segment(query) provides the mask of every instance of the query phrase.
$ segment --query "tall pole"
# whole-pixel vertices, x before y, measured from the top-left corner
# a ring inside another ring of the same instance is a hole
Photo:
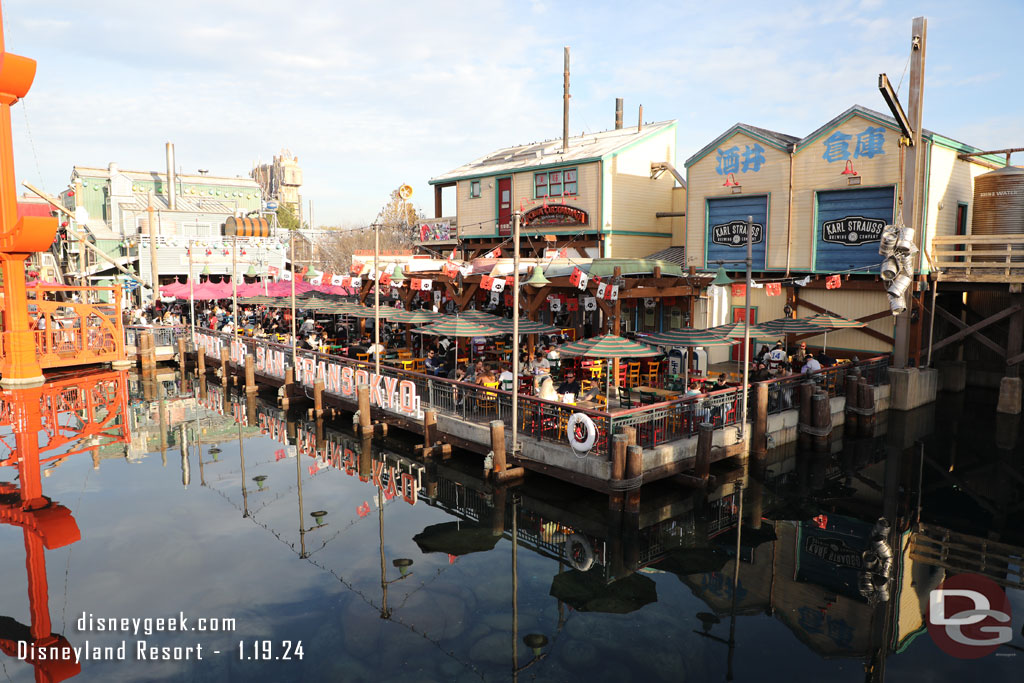
[[[902,212],[909,226],[915,230],[915,242],[919,247],[923,244],[922,205],[920,198],[924,185],[924,156],[921,149],[922,127],[922,115],[927,22],[926,17],[915,17],[913,21],[910,66],[910,75],[907,116],[913,132],[913,140],[906,151],[903,181]],[[910,304],[896,319],[894,334],[894,367],[900,369],[907,367],[910,353],[911,308],[913,301],[912,294]],[[915,274],[919,256],[911,255]],[[902,296],[907,297],[910,293],[910,289]]]
[[[519,373],[519,328],[520,266],[520,237],[521,215],[517,210],[513,215],[513,241],[514,245],[513,294],[512,370],[513,378],[511,419],[512,423],[512,456],[516,457],[518,450],[518,395]]]
[[[193,252],[195,245],[194,241],[190,240],[188,248],[188,277],[190,296],[189,295],[190,312],[192,347],[196,349],[195,324],[194,286],[193,271]]]
[[[296,298],[295,283],[296,279],[295,264],[295,256],[294,252],[295,246],[295,231],[293,227],[290,232],[290,255],[292,275],[291,278],[291,331],[292,353],[292,363],[293,369],[297,367],[297,352],[296,329]]]
[[[569,103],[570,95],[569,90],[570,68],[570,49],[567,45],[564,50],[563,93],[563,152],[568,151],[569,125]]]
[[[741,439],[745,439],[746,426],[748,411],[749,377],[750,333],[750,292],[752,284],[752,216],[748,216],[746,229],[747,235],[745,267],[746,269],[745,304],[744,327],[744,349],[743,356],[744,360],[742,394],[742,408],[741,421],[739,427],[739,435]]]
[[[233,335],[237,340],[238,332],[238,328],[240,323],[238,311],[237,294],[237,263],[236,259],[237,251],[237,233],[232,238],[232,303],[233,325]]]
[[[375,374],[380,376],[380,299],[379,280],[380,278],[378,261],[379,255],[379,223],[374,223],[374,266],[373,266],[375,282],[374,283],[374,352]]]
[[[154,310],[159,293],[159,286],[158,265],[156,249],[156,242],[157,228],[154,219],[153,194],[150,191],[147,210],[148,214],[149,244],[151,267],[151,272]]]

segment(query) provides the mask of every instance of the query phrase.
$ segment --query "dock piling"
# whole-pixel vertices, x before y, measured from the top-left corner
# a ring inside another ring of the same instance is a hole
[[[179,368],[184,369],[187,363],[187,345],[184,337],[177,337],[178,361]]]
[[[828,396],[824,391],[818,390],[813,393],[812,402],[813,447],[815,452],[827,454],[830,450],[832,425],[830,401]]]
[[[317,418],[323,417],[323,394],[325,387],[323,380],[317,380],[314,384],[313,390],[314,394],[314,413]]]
[[[628,442],[628,436],[622,433],[612,435],[611,464],[611,480],[610,484],[609,505],[609,510],[621,510],[624,503],[624,494],[620,487],[625,477]]]
[[[859,405],[859,386],[858,379],[852,372],[846,375],[845,390],[845,399],[846,401],[844,423],[844,436],[854,436],[859,434],[859,430],[860,416],[858,411]]]
[[[754,384],[755,394],[755,410],[752,439],[750,453],[755,465],[760,466],[763,462],[767,453],[767,431],[769,387],[767,383],[758,382]],[[700,451],[698,445],[698,463],[700,456]]]
[[[814,386],[812,382],[805,382],[799,385],[799,390],[800,402],[798,424],[798,446],[799,450],[804,451],[809,450],[811,445],[811,433],[804,429],[812,426],[813,422],[812,415],[812,399]]]
[[[508,468],[506,461],[506,445],[504,427],[504,422],[500,420],[492,420],[490,424],[491,445],[492,453],[492,477],[495,482],[501,483],[519,479],[525,475],[525,469],[521,467]]]
[[[643,471],[643,448],[638,445],[628,445],[626,455],[626,479],[631,480],[638,480],[642,477]],[[640,508],[640,486],[638,483],[635,487],[628,490],[626,496],[626,511],[633,514],[639,514]]]
[[[858,383],[858,405],[862,412],[859,421],[859,432],[861,436],[874,436],[875,411],[874,388],[865,377],[861,377]]]
[[[258,390],[255,379],[255,368],[251,357],[248,358],[249,362],[246,363],[245,368],[245,390],[247,394],[256,394]]]

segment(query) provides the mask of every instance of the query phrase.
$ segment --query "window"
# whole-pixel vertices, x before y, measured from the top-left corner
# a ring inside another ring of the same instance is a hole
[[[481,194],[481,184],[479,180],[472,180],[470,183],[470,192],[469,194],[470,198],[480,198]]]
[[[577,168],[535,174],[535,198],[573,196],[577,194]]]

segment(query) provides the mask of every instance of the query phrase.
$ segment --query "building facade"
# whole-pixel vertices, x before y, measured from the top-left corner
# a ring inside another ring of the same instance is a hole
[[[583,258],[641,257],[673,245],[673,233],[681,240],[684,225],[681,216],[685,200],[685,188],[675,186],[674,166],[676,151],[676,121],[668,121],[568,138],[566,150],[561,139],[504,148],[430,180],[435,190],[435,223],[448,223],[461,250],[468,258],[511,245],[513,212],[522,211],[520,253],[529,256],[555,249]],[[442,190],[454,188],[456,216],[444,216]]]
[[[802,138],[743,124],[734,125],[687,160],[686,240],[687,264],[702,270],[716,271],[721,260],[739,279],[746,248],[746,220],[753,219],[753,269],[761,283],[779,281],[782,292],[760,286],[750,292],[753,322],[776,319],[788,314],[799,318],[826,311],[869,323],[865,328],[828,334],[828,348],[840,354],[892,352],[894,321],[883,282],[878,278],[882,260],[878,250],[882,228],[891,224],[912,225],[911,216],[900,217],[904,158],[900,129],[892,117],[856,105]],[[971,221],[973,178],[1005,163],[1001,157],[983,156],[966,159],[957,155],[982,151],[926,130],[921,143],[925,175],[923,222],[917,274],[928,275],[934,237],[967,233]],[[715,324],[743,318],[743,288],[731,288],[726,320],[714,320]],[[913,291],[912,322],[920,339],[923,316],[919,314],[924,291]],[[824,338],[807,339],[809,345],[821,346]],[[758,347],[776,340],[757,340]]]
[[[155,244],[159,284],[187,280],[191,269],[192,275],[230,275],[232,262],[231,247],[236,243],[235,261],[238,275],[265,274],[270,266],[284,267],[287,246],[277,236],[233,238],[225,235],[225,223],[229,218],[259,215],[263,206],[262,190],[253,178],[171,173],[171,183],[166,172],[122,170],[115,162],[105,167],[73,166],[69,188],[61,193],[60,201],[75,217],[69,227],[85,236],[97,247],[121,266],[136,273],[144,283],[152,281],[150,247]],[[117,281],[132,287],[130,281],[105,260],[81,245],[72,233],[65,233],[61,242],[62,267],[67,275],[88,284],[107,285]],[[154,220],[150,226],[150,206]]]
[[[252,171],[250,175],[259,185],[262,190],[264,198],[268,201],[274,201],[288,208],[293,214],[301,219],[302,215],[301,196],[300,191],[303,181],[302,169],[299,165],[297,156],[292,155],[289,150],[282,150],[280,155],[275,155],[271,163],[258,165]]]

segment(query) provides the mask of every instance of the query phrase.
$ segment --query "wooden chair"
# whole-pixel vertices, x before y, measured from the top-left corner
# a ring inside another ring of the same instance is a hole
[[[497,394],[491,391],[483,391],[478,394],[478,408],[484,412],[497,412]],[[499,384],[498,380],[493,382],[484,382],[483,386],[487,389],[497,390]]]
[[[653,387],[658,387],[660,383],[659,374],[660,364],[656,362],[649,362],[647,366],[644,378],[644,384]]]
[[[356,353],[356,357],[357,361],[366,362],[368,362],[370,353]]]
[[[640,377],[640,362],[630,362],[628,365],[628,371],[627,384],[630,388],[639,386],[641,382]]]
[[[422,374],[426,372],[425,359],[423,358],[416,358],[412,360],[412,371],[418,373]]]
[[[412,351],[407,349],[399,349],[397,352],[397,357],[401,359],[412,359]]]
[[[649,405],[657,403],[661,400],[657,394],[653,392],[639,391],[640,401],[641,405]]]

